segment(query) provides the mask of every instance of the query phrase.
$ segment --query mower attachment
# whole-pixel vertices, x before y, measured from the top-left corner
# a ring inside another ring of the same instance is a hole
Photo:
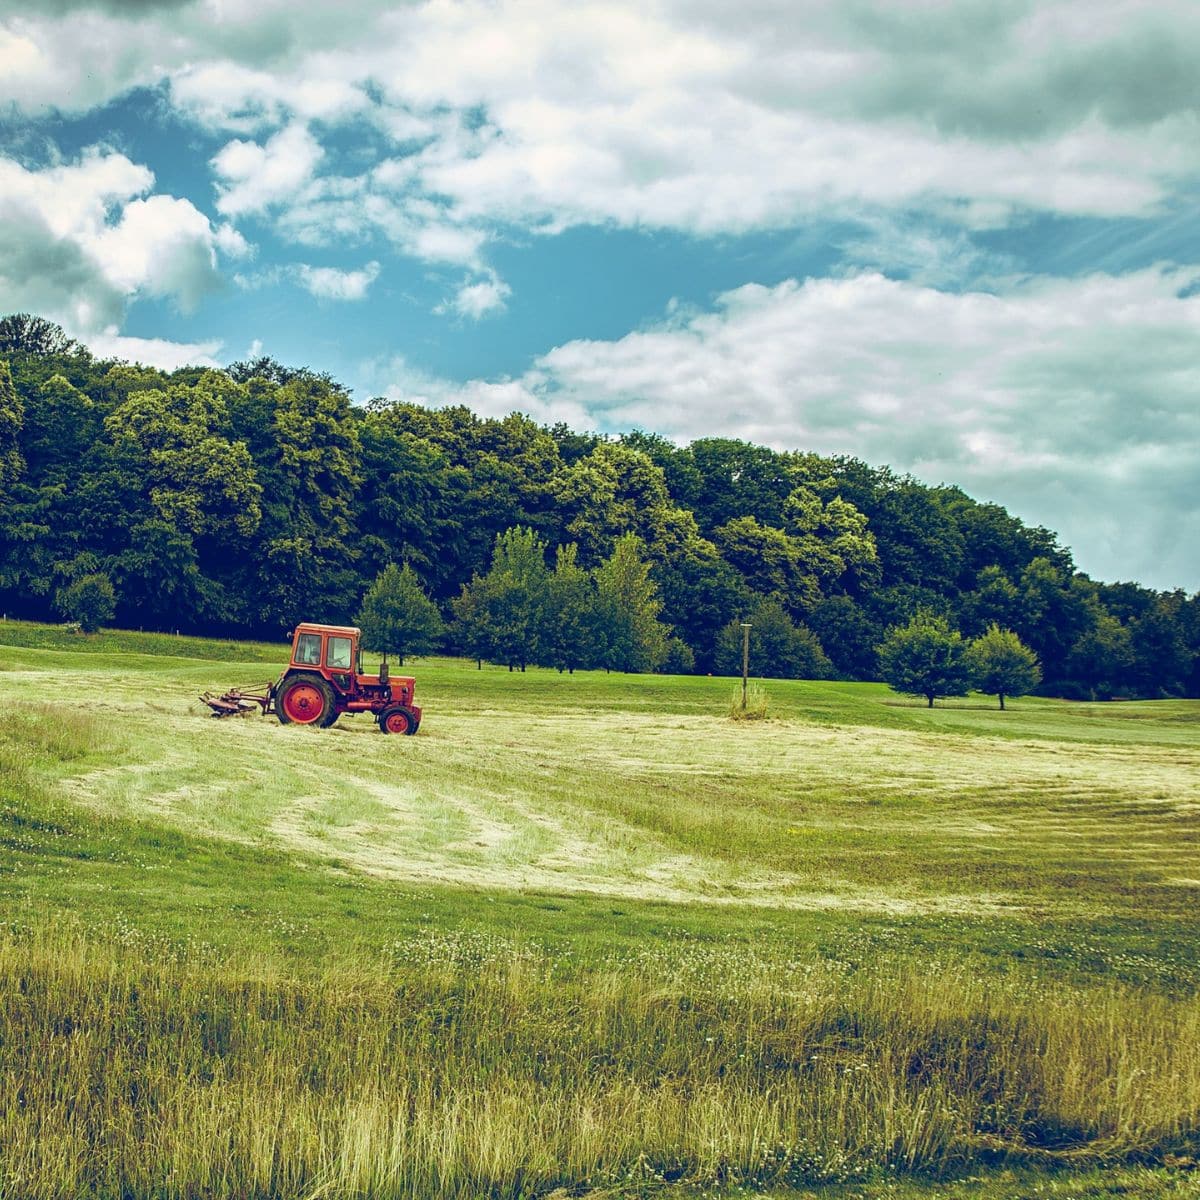
[[[240,716],[249,714],[258,706],[264,714],[269,712],[273,697],[273,688],[268,684],[264,693],[255,692],[234,688],[218,696],[211,692],[205,692],[198,698],[213,710],[214,717]]]

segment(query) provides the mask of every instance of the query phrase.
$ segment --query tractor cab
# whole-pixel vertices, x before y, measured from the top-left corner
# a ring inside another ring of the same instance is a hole
[[[353,627],[302,624],[293,632],[292,653],[288,671],[295,670],[317,671],[343,692],[352,690],[355,678],[361,671],[361,650],[359,646],[360,629]]]

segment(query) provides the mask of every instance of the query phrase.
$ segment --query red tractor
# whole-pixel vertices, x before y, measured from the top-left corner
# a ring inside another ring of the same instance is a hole
[[[258,705],[264,713],[274,712],[281,723],[329,727],[344,713],[372,712],[382,733],[415,734],[421,721],[421,709],[413,703],[415,680],[410,677],[390,678],[385,657],[377,675],[363,674],[359,628],[305,623],[293,631],[291,660],[277,681],[261,691],[233,689],[219,696],[207,692],[200,698],[219,717],[246,714]]]

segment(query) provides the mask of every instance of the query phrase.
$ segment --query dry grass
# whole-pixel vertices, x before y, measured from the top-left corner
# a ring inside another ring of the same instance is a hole
[[[849,974],[832,969],[681,961],[678,975],[632,967],[576,970],[505,948],[434,941],[397,948],[398,965],[344,962],[302,979],[269,964],[153,953],[46,932],[0,939],[0,987],[9,999],[0,1012],[0,1194],[34,1198],[72,1196],[511,1196],[661,1180],[760,1185],[854,1178],[878,1166],[937,1171],[991,1152],[1037,1161],[1092,1162],[1194,1149],[1200,1132],[1200,1004],[1118,989],[1054,990],[1020,979],[984,982],[950,966]]]
[[[731,719],[740,721],[761,720],[766,718],[769,706],[769,698],[764,688],[758,684],[752,684],[747,687],[744,703],[740,686],[735,689],[730,701],[728,715]]]
[[[515,699],[480,713],[446,701],[418,737],[397,745],[360,720],[315,733],[256,718],[221,723],[143,693],[138,696],[114,693],[112,717],[126,744],[119,751],[60,769],[68,793],[107,818],[147,817],[190,833],[293,848],[385,878],[656,900],[890,913],[973,912],[1071,906],[1092,917],[1095,891],[1120,889],[1133,873],[1186,895],[1200,848],[1200,752],[1171,744],[1140,747],[990,736],[999,714],[980,710],[981,735],[821,725],[785,718],[744,723],[671,711],[623,712],[598,722],[594,712],[521,712]],[[1087,872],[1070,890],[1046,885],[1068,871]],[[47,707],[47,727],[72,710]]]

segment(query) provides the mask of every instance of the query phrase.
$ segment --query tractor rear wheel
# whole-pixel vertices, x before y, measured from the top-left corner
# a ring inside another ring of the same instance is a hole
[[[385,733],[411,735],[415,734],[417,725],[412,713],[402,706],[391,706],[382,711],[378,719],[380,731]]]
[[[326,727],[336,721],[338,715],[335,705],[333,691],[324,679],[316,675],[300,675],[286,681],[280,689],[275,701],[278,718],[282,724],[299,724]]]

